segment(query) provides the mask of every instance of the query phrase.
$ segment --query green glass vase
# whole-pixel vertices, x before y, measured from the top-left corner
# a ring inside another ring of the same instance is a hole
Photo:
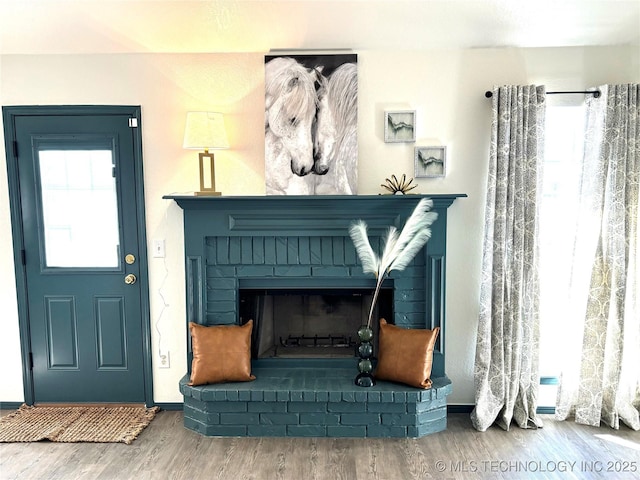
[[[375,385],[375,380],[372,374],[373,366],[371,359],[373,352],[373,345],[371,342],[373,339],[373,331],[370,327],[363,325],[357,331],[360,342],[357,349],[359,360],[357,366],[359,372],[355,379],[354,383],[358,386],[363,387],[371,387]]]

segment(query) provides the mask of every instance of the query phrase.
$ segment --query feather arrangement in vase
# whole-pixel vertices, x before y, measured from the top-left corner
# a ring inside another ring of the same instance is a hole
[[[393,225],[388,228],[383,238],[383,250],[381,255],[377,255],[371,246],[367,232],[367,224],[362,220],[354,221],[348,230],[365,273],[369,272],[374,274],[376,278],[376,285],[368,317],[367,327],[371,326],[373,312],[382,283],[391,271],[396,270],[400,271],[405,269],[430,238],[431,234],[430,225],[437,219],[437,213],[430,211],[433,205],[432,199],[424,198],[419,201],[411,215],[400,232]]]

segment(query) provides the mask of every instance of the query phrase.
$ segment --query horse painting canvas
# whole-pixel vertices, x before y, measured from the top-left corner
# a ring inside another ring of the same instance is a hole
[[[357,186],[357,57],[354,53],[333,55],[282,55],[265,57],[265,171],[266,193],[272,195],[355,194]]]

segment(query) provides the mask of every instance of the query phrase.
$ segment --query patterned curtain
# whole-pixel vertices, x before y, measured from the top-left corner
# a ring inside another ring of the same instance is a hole
[[[639,219],[638,198],[640,167],[640,85],[612,85],[600,87],[601,98],[587,98],[587,130],[579,196],[579,207],[573,256],[573,267],[566,320],[571,335],[566,335],[566,351],[556,408],[556,419],[564,420],[572,414],[576,422],[596,426],[602,422],[618,430],[620,420],[635,430],[640,430],[640,258],[638,223]]]
[[[485,217],[483,263],[475,367],[476,406],[471,415],[472,423],[477,430],[484,431],[496,422],[507,431],[513,418],[521,428],[543,425],[536,415],[538,383],[539,319],[538,240],[538,198],[541,191],[541,174],[544,130],[545,92],[544,87],[528,86],[506,86],[493,89],[493,113],[489,171]]]

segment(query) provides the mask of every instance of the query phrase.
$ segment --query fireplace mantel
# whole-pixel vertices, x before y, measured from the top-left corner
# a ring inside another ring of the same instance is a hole
[[[276,285],[280,288],[306,288],[341,287],[374,288],[373,275],[364,273],[348,233],[349,224],[358,219],[366,221],[374,250],[379,251],[382,236],[390,224],[401,228],[421,198],[430,197],[438,217],[431,227],[431,240],[403,272],[392,272],[388,281],[393,289],[393,324],[409,328],[442,328],[434,352],[432,378],[442,378],[440,390],[433,390],[435,403],[405,406],[417,423],[403,429],[383,429],[385,437],[404,430],[406,436],[418,436],[445,428],[441,423],[419,423],[427,417],[420,409],[434,408],[437,414],[446,413],[446,396],[452,387],[444,371],[446,241],[448,207],[463,194],[410,195],[308,196],[240,196],[206,197],[191,195],[167,195],[162,198],[174,200],[184,211],[184,226],[187,321],[205,325],[239,324],[239,290],[248,286]],[[228,431],[237,436],[242,429],[226,430],[214,422],[201,422],[200,418],[220,418],[209,414],[217,402],[205,402],[204,397],[228,398],[220,386],[187,387],[188,373],[181,383],[181,390],[185,395],[185,426],[209,435],[223,434]],[[363,396],[376,402],[383,391],[388,391],[392,398],[422,402],[427,397],[384,385]],[[282,370],[281,365],[268,360],[254,360],[254,365],[266,379],[271,373]],[[353,398],[363,398],[344,388],[331,396],[348,402]],[[295,392],[303,398],[324,398],[327,392]],[[271,398],[270,391],[251,390],[250,398]],[[366,436],[380,436],[383,420],[378,427],[366,427]],[[252,385],[236,386],[230,396],[237,402],[240,389],[253,389]],[[297,431],[295,426],[288,426],[277,435]],[[293,399],[295,394],[282,392],[282,398]],[[335,362],[336,371],[344,367],[344,362]],[[188,365],[191,365],[191,349],[188,342]],[[388,414],[400,407],[390,404]],[[298,367],[305,368],[305,361],[296,361]],[[322,404],[315,402],[313,408],[325,408]],[[385,405],[370,408],[385,411]],[[330,428],[320,426],[324,432],[335,431]],[[304,376],[304,372],[297,372],[294,377]],[[249,435],[253,428],[246,426]],[[250,411],[255,407],[244,405]],[[243,407],[234,403],[233,408]]]

